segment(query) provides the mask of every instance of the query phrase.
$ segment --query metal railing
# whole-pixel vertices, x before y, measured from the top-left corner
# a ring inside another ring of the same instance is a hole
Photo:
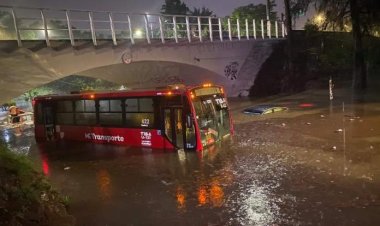
[[[45,40],[47,47],[51,46],[51,41],[56,41],[69,40],[72,46],[75,46],[78,41],[85,40],[91,40],[96,47],[101,40],[111,40],[115,46],[122,41],[128,40],[133,45],[138,40],[144,40],[150,45],[154,39],[164,43],[173,40],[177,43],[184,41],[188,42],[223,41],[275,38],[285,37],[286,33],[283,21],[251,20],[253,21],[225,18],[184,15],[137,14],[131,14],[124,12],[92,11],[78,10],[68,10],[37,8],[16,7],[0,6],[0,40],[16,40],[19,47],[22,47],[23,41],[32,40]]]

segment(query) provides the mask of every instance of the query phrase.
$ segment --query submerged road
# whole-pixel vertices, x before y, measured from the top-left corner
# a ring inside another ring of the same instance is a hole
[[[359,99],[345,98],[344,92],[330,104],[325,93],[316,91],[293,96],[273,99],[265,101],[288,107],[289,111],[261,116],[251,116],[240,113],[244,108],[258,103],[245,100],[231,100],[231,104],[236,134],[230,139],[199,153],[191,152],[163,152],[146,149],[132,149],[124,147],[76,143],[64,144],[35,144],[32,129],[16,130],[2,130],[2,136],[12,150],[27,155],[50,179],[58,190],[70,197],[70,213],[76,217],[78,226],[117,225],[380,225],[380,105],[378,97],[364,97]]]

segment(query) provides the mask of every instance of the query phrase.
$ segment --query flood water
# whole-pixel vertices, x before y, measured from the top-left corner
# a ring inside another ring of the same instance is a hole
[[[48,176],[56,188],[70,198],[69,212],[76,217],[77,225],[99,226],[128,225],[380,225],[380,101],[375,97],[351,98],[343,93],[330,103],[324,93],[313,92],[267,100],[267,103],[277,103],[290,109],[286,112],[277,113],[261,116],[251,116],[240,113],[244,108],[256,104],[247,100],[231,100],[235,131],[234,136],[202,152],[167,152],[145,149],[133,149],[124,147],[77,143],[35,144],[33,129],[4,129],[1,135],[13,151],[26,155]]]

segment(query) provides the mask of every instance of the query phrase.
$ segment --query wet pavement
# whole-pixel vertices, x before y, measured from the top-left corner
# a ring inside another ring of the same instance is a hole
[[[58,190],[70,198],[70,213],[76,217],[78,225],[219,225],[380,225],[380,105],[379,96],[363,96],[359,98],[353,98],[343,92],[330,104],[324,92],[314,91],[287,97],[278,97],[260,101],[288,107],[289,111],[259,116],[246,115],[241,112],[244,108],[260,103],[242,99],[234,99],[230,101],[234,120],[235,134],[232,138],[224,141],[202,152],[168,152],[145,149],[133,149],[124,147],[76,143],[36,144],[32,129],[4,129],[1,135],[11,149],[21,154],[27,155],[50,179]]]

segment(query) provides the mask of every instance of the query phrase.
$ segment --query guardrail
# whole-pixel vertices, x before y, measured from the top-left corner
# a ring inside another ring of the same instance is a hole
[[[137,40],[144,40],[149,44],[154,40],[158,40],[164,43],[168,41],[173,40],[177,43],[183,40],[188,42],[223,41],[258,39],[274,38],[285,37],[286,33],[283,21],[251,20],[253,21],[225,18],[185,15],[138,14],[131,14],[124,12],[92,11],[18,7],[0,6],[0,40],[16,40],[19,47],[22,47],[23,41],[32,40],[44,40],[47,46],[51,47],[51,41],[69,40],[72,46],[75,46],[77,41],[86,40],[92,40],[94,46],[97,46],[99,40],[111,40],[116,47],[120,41],[129,40],[131,44],[135,44]]]

